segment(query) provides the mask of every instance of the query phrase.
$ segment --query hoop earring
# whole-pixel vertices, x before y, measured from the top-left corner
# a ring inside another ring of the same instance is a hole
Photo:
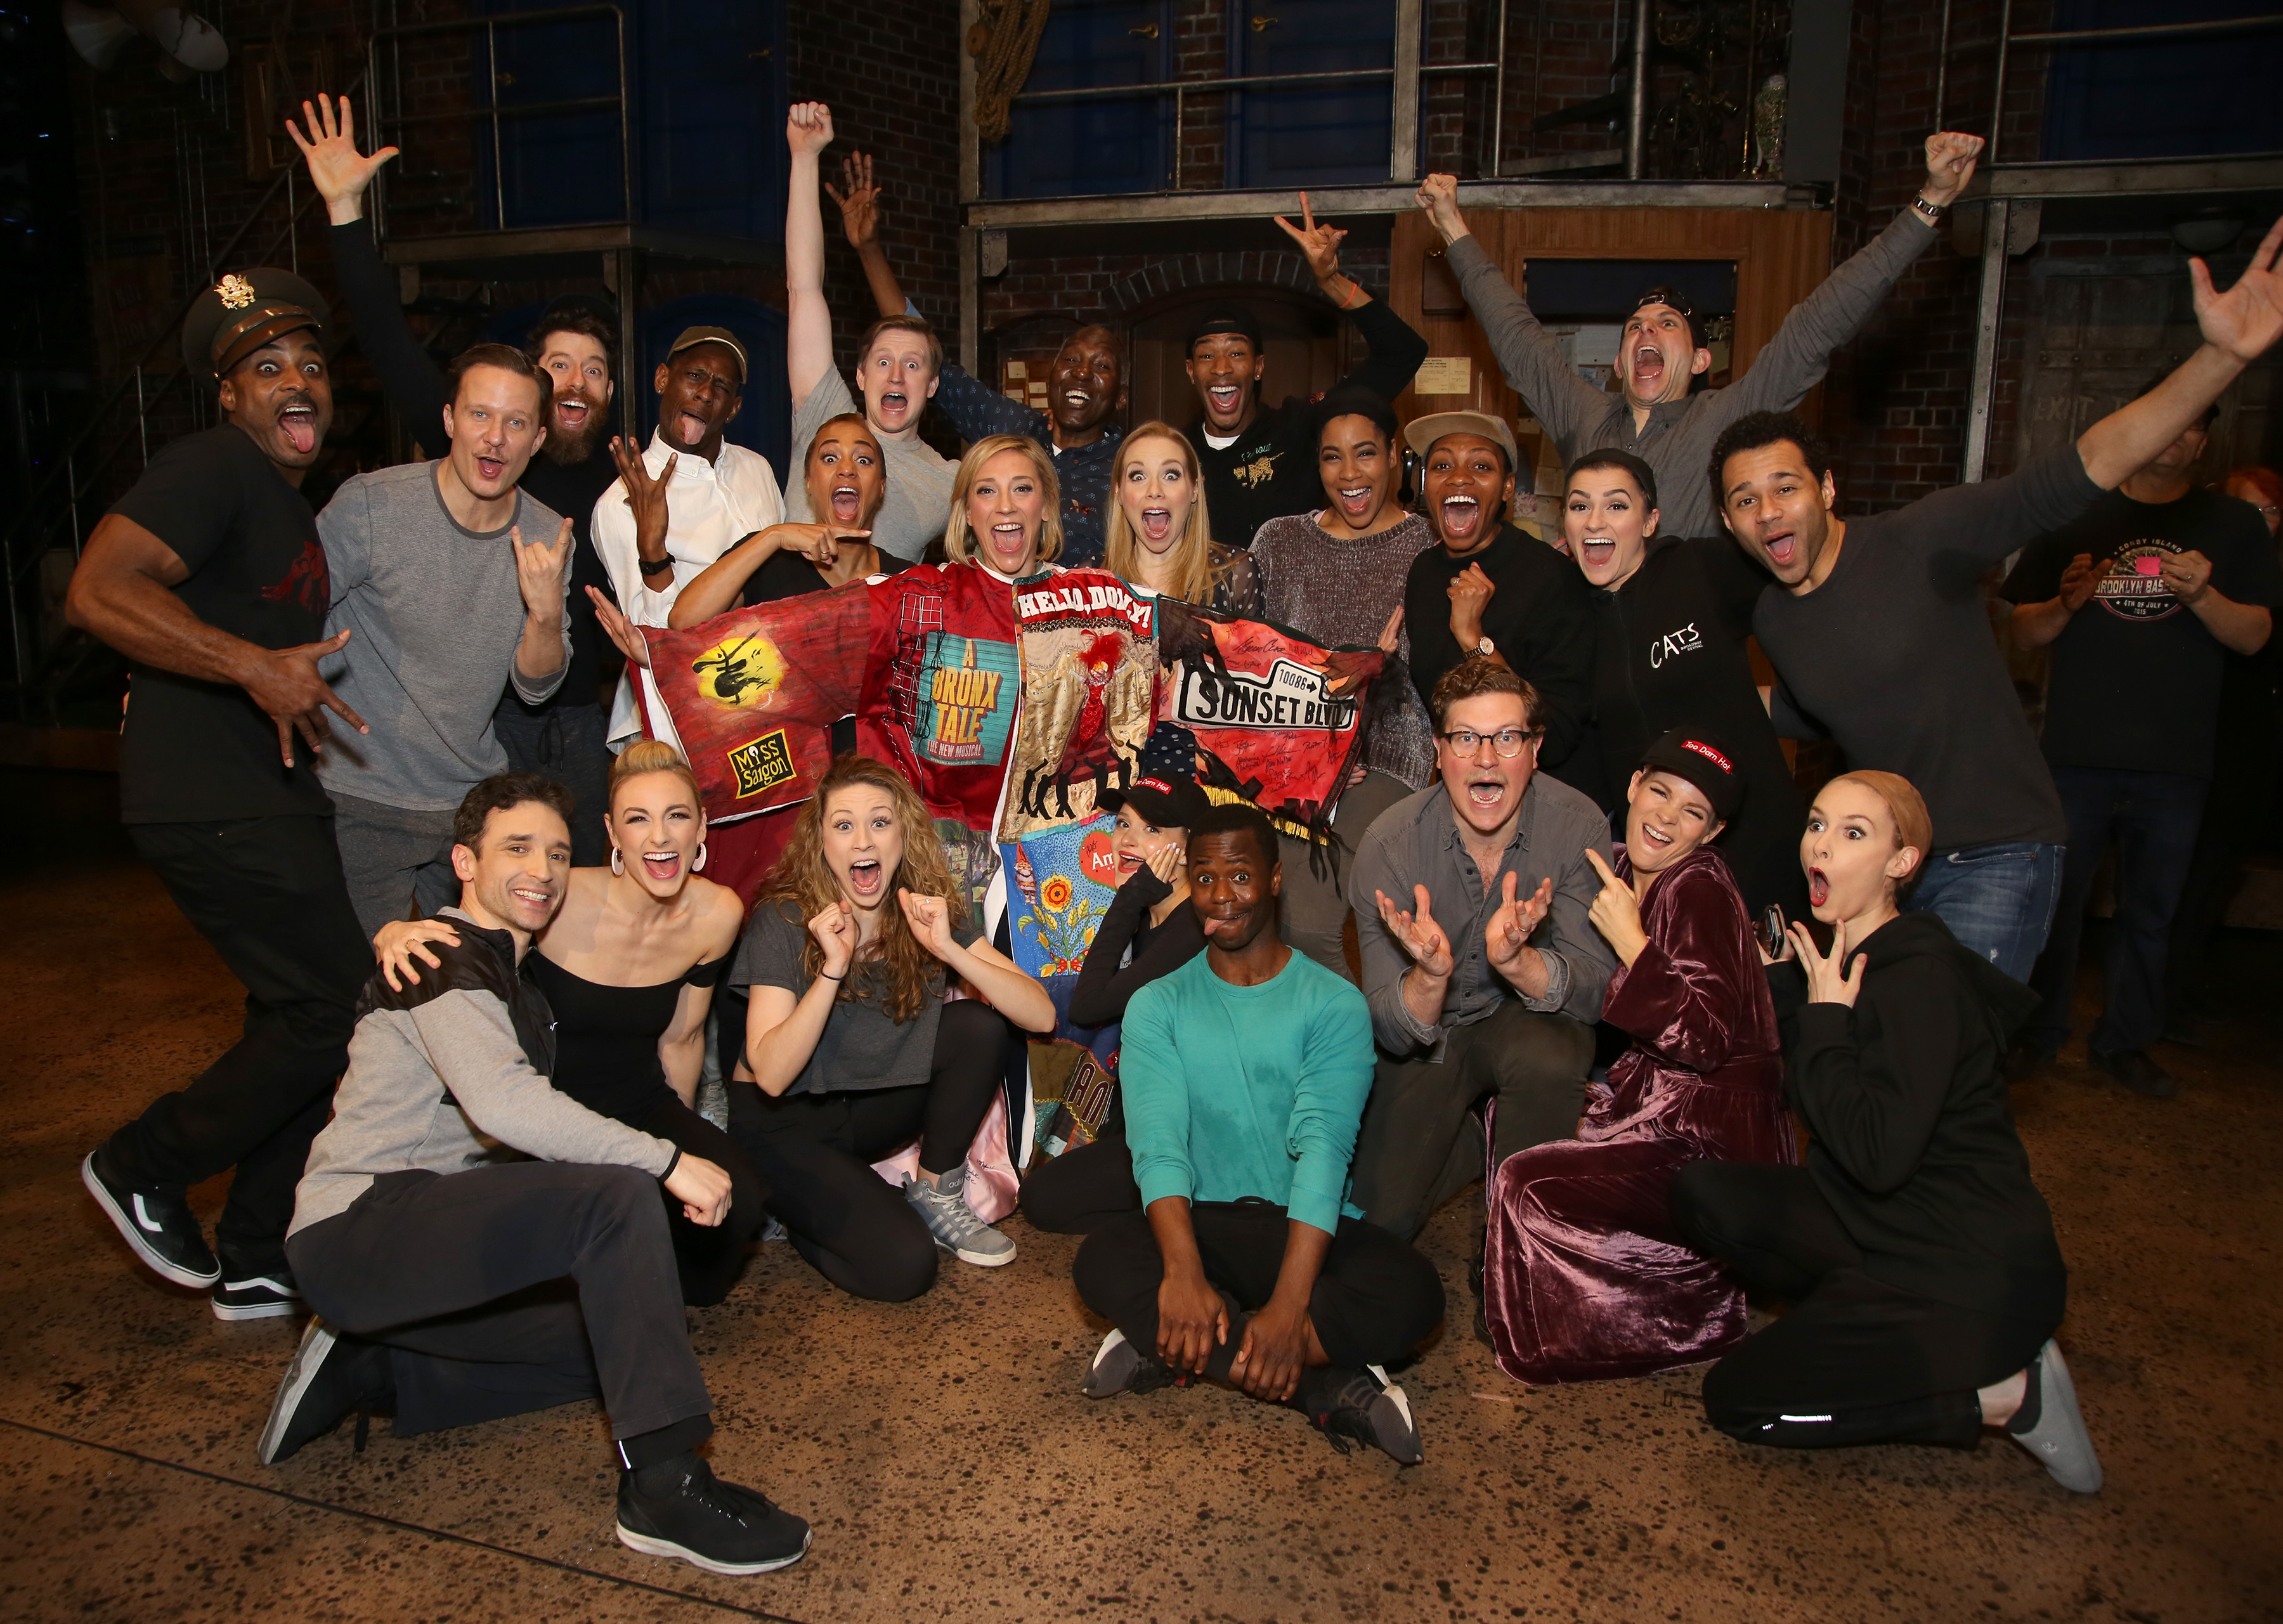
[[[609,862],[610,870],[615,875],[622,875],[624,872],[622,852],[614,843],[612,848]]]
[[[703,871],[706,864],[708,851],[706,843],[701,841],[700,848],[692,865],[692,872]]]

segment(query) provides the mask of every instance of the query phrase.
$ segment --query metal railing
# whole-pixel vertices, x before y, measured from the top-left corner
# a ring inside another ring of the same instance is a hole
[[[393,26],[375,30],[367,45],[366,83],[388,85],[392,105],[371,110],[375,144],[385,144],[384,131],[401,131],[417,126],[487,119],[494,195],[494,229],[508,229],[503,119],[614,109],[618,113],[622,221],[635,220],[633,149],[625,14],[619,4],[600,3]],[[613,21],[617,94],[503,105],[499,93],[508,81],[498,65],[498,32],[503,28],[606,17]],[[403,109],[401,64],[403,41],[455,34],[482,34],[485,47],[484,106],[407,113]],[[377,229],[385,239],[392,235],[387,221],[388,171],[377,175],[370,194]],[[383,46],[390,47],[390,74],[383,79]]]

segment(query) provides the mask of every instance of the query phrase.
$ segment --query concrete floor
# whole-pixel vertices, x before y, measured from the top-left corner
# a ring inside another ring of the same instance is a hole
[[[694,1620],[719,1613],[795,1620],[1412,1620],[1477,1619],[2232,1620],[2281,1617],[2283,1430],[2273,1380],[2283,1097],[2272,1063],[2283,942],[2232,937],[2213,995],[2235,1014],[2207,1049],[2163,1052],[2184,1081],[2175,1101],[2135,1099],[2070,1062],[2016,1094],[2024,1131],[2075,1273],[2066,1343],[2109,1480],[2098,1498],[2071,1497],[2009,1445],[1786,1454],[1749,1449],[1706,1430],[1690,1372],[1638,1382],[1527,1390],[1505,1379],[1460,1323],[1405,1376],[1424,1432],[1427,1464],[1404,1472],[1376,1453],[1342,1457],[1294,1415],[1208,1389],[1088,1404],[1075,1388],[1097,1336],[1067,1284],[1074,1241],[1010,1224],[1023,1256],[1000,1272],[948,1264],[941,1286],[914,1305],[865,1305],[832,1293],[783,1246],[765,1248],[726,1304],[692,1314],[693,1336],[719,1405],[715,1463],[813,1519],[814,1552],[783,1574],[736,1581],[627,1552],[611,1537],[611,1471],[599,1416],[577,1408],[353,1452],[347,1428],[273,1471],[256,1465],[253,1444],[298,1330],[286,1321],[226,1325],[136,1266],[77,1185],[75,1161],[118,1122],[205,1064],[235,1030],[236,989],[109,825],[109,781],[0,771],[0,977],[15,993],[0,1022],[12,1133],[0,1148],[0,1318],[15,1326],[0,1391],[0,1619]],[[1465,1305],[1463,1202],[1442,1213],[1425,1239],[1456,1305]],[[210,1220],[222,1186],[192,1196]]]

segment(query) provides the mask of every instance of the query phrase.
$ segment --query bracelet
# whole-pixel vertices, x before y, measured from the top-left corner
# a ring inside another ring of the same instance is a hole
[[[1349,294],[1343,297],[1337,307],[1345,310],[1355,307],[1367,299],[1365,291],[1354,278],[1348,277],[1351,285]]]
[[[818,972],[817,978],[830,981],[837,983],[844,982],[845,978],[845,973],[841,975],[832,975],[827,973]]]
[[[674,567],[674,560],[670,556],[655,561],[638,558],[638,568],[644,576],[649,577],[670,572]]]
[[[1911,204],[1913,209],[1930,223],[1938,224],[1949,211],[1948,206],[1934,204],[1926,199],[1922,194],[1914,195]]]

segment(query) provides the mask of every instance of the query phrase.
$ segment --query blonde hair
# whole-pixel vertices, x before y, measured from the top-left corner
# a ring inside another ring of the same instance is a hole
[[[1884,804],[1896,828],[1896,849],[1914,848],[1920,856],[1911,870],[1896,882],[1897,893],[1906,890],[1917,882],[1932,851],[1933,832],[1930,815],[1921,795],[1907,780],[1896,773],[1874,769],[1841,773],[1831,782],[1851,781],[1867,789]]]
[[[903,851],[899,865],[887,880],[875,945],[889,984],[881,1006],[892,1021],[900,1023],[915,1019],[939,983],[943,965],[914,935],[894,893],[899,888],[945,899],[949,927],[957,932],[966,917],[964,890],[953,877],[947,856],[918,792],[893,766],[871,758],[851,754],[833,760],[811,799],[803,805],[791,838],[755,905],[774,905],[803,933],[803,975],[812,980],[821,972],[823,952],[806,929],[806,921],[844,898],[839,881],[828,865],[822,848],[822,828],[828,804],[838,791],[866,785],[887,793],[901,832]],[[836,1000],[855,1000],[853,978],[840,984]]]
[[[615,758],[610,770],[607,789],[607,812],[614,815],[617,796],[622,786],[632,779],[655,773],[667,773],[679,778],[687,788],[703,819],[703,795],[693,771],[682,752],[672,744],[659,740],[644,738],[634,741]]]
[[[1198,462],[1194,448],[1185,436],[1164,422],[1151,420],[1130,431],[1121,441],[1112,460],[1110,492],[1105,520],[1105,568],[1131,583],[1143,580],[1147,554],[1128,521],[1120,493],[1128,454],[1142,440],[1162,439],[1176,447],[1193,494],[1186,527],[1173,547],[1171,561],[1175,583],[1167,589],[1172,595],[1190,603],[1209,603],[1215,586],[1210,517]]]
[[[1017,451],[1027,457],[1042,487],[1044,498],[1036,563],[1043,564],[1058,557],[1063,543],[1059,481],[1050,456],[1038,442],[1026,436],[1001,434],[986,437],[971,446],[961,461],[956,472],[943,540],[947,556],[955,563],[977,563],[976,550],[967,518],[967,502],[983,467],[1000,454]]]

